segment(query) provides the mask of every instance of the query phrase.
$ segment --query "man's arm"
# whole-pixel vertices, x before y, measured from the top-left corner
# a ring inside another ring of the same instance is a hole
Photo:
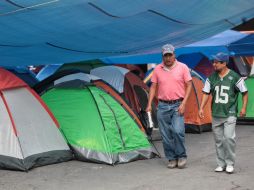
[[[209,95],[210,94],[204,93],[203,92],[202,99],[199,111],[199,116],[200,118],[204,118],[204,114],[203,110],[208,101]]]
[[[147,112],[151,111],[151,108],[152,102],[155,96],[158,84],[156,83],[152,83],[151,88],[150,86],[149,97],[147,106],[146,111]]]
[[[185,109],[186,103],[190,95],[192,87],[192,80],[191,80],[187,82],[186,83],[186,91],[185,96],[181,104],[178,109],[180,115],[183,115],[185,111]]]
[[[186,85],[186,92],[183,102],[182,100],[182,104],[184,104],[185,105],[190,95],[192,87],[192,80],[191,80],[187,82]]]
[[[240,112],[240,117],[245,117],[246,115],[247,106],[248,100],[248,92],[247,91],[243,93],[242,94],[242,108]]]

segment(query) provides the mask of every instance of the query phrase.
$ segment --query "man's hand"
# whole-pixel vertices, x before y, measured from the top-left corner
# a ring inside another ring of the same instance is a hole
[[[242,108],[240,112],[240,117],[245,117],[246,115],[246,109]]]
[[[181,103],[178,109],[178,111],[180,115],[184,115],[185,109],[185,104],[183,103]]]
[[[204,113],[203,109],[200,109],[198,113],[200,118],[203,119],[204,117]]]
[[[152,110],[151,105],[147,105],[146,112],[150,112]]]

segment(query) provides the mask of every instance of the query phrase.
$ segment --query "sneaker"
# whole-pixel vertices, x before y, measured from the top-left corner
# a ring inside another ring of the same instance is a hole
[[[230,174],[232,174],[234,171],[234,167],[232,165],[228,165],[226,168],[226,172]]]
[[[217,166],[214,171],[217,172],[222,172],[226,169],[224,167],[218,166]]]
[[[177,162],[178,168],[183,169],[181,168],[185,168],[187,161],[187,159],[185,158],[182,158],[178,159],[178,164]]]
[[[175,168],[177,165],[177,164],[176,160],[170,160],[167,167],[171,169]]]

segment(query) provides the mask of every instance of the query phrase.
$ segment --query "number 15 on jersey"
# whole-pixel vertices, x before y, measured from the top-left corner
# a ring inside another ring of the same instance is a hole
[[[228,90],[231,88],[229,86],[225,86],[221,85],[223,86],[215,86],[216,95],[215,96],[215,103],[219,103],[226,104],[228,103],[228,98],[229,98],[228,94]]]

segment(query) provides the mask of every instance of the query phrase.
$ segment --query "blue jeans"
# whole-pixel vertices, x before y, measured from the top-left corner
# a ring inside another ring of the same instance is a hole
[[[178,107],[180,106],[181,102],[173,103],[175,104],[170,104],[162,102],[159,102],[158,107],[157,116],[159,125],[160,133],[161,133],[164,150],[165,155],[168,160],[176,160],[180,158],[185,158],[187,157],[186,153],[185,144],[185,132],[184,117],[178,114]]]

